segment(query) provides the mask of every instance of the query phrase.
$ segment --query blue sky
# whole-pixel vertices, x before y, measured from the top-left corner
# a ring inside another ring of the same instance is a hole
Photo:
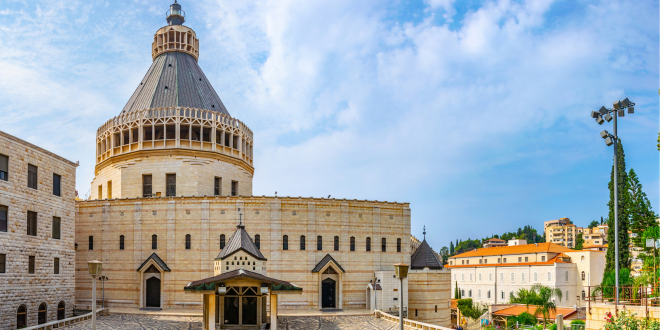
[[[411,202],[413,234],[420,238],[423,224],[427,226],[427,239],[436,250],[456,239],[479,238],[529,225],[541,230],[543,221],[569,216],[579,226],[606,215],[613,148],[607,148],[597,133],[612,124],[597,125],[588,113],[625,96],[637,103],[636,113],[621,119],[619,130],[625,148],[627,165],[636,171],[657,213],[659,205],[658,106],[659,9],[657,1],[572,1],[338,0],[182,1],[188,25],[196,31],[201,43],[199,63],[231,114],[246,123],[255,133],[254,195],[307,196]],[[94,166],[94,138],[97,127],[120,112],[151,63],[150,47],[154,32],[163,25],[170,1],[24,1],[0,0],[0,98],[3,107],[0,129],[80,163],[77,173],[77,187],[82,196],[89,190]]]

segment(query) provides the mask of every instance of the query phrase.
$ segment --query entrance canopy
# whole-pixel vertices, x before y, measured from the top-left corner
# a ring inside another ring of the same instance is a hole
[[[188,283],[184,288],[185,291],[190,292],[196,292],[205,293],[214,292],[226,282],[232,281],[243,278],[253,280],[261,283],[270,288],[270,292],[277,294],[278,293],[301,293],[303,289],[289,282],[284,281],[268,277],[257,273],[242,269],[238,269],[226,273],[200,280]]]

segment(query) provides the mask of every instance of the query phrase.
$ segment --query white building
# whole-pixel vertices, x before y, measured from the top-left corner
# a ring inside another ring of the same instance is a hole
[[[606,253],[601,251],[577,250],[569,249],[553,243],[530,244],[477,249],[449,258],[449,263],[446,267],[451,270],[452,288],[452,297],[454,297],[457,284],[463,298],[471,298],[476,302],[491,304],[508,303],[511,296],[521,288],[529,289],[537,283],[553,288],[560,288],[563,296],[561,301],[556,297],[555,303],[559,306],[581,306],[582,302],[588,294],[588,286],[600,284],[602,279]]]

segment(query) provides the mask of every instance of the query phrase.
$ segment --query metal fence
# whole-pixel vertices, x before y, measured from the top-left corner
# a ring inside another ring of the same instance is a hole
[[[591,304],[594,303],[614,304],[616,313],[618,314],[619,305],[638,306],[643,306],[646,310],[646,316],[648,317],[649,310],[648,307],[660,307],[660,298],[659,291],[660,287],[654,286],[620,286],[618,289],[619,294],[618,301],[615,292],[616,288],[613,286],[589,286],[586,293],[583,297],[587,302],[588,311],[591,315]]]

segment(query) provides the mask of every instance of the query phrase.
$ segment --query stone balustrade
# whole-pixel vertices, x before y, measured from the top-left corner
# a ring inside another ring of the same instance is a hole
[[[431,324],[412,320],[404,318],[403,320],[404,328],[409,329],[435,330],[452,330],[449,328],[445,327]],[[377,309],[374,313],[375,318],[380,318],[399,324],[399,316],[395,316],[381,311]]]

